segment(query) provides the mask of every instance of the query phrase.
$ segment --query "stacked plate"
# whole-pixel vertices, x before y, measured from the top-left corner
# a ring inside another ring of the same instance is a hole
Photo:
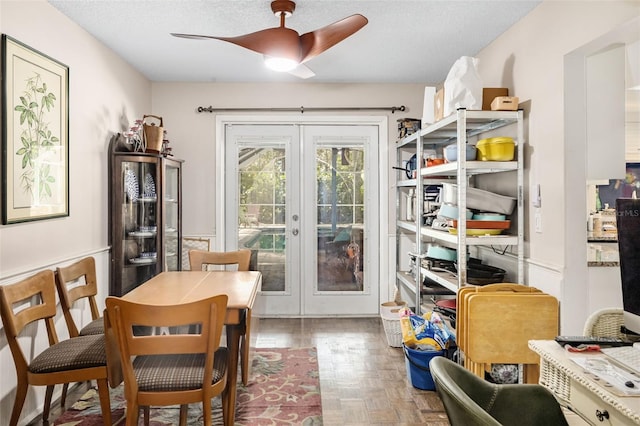
[[[124,179],[124,184],[125,190],[129,198],[132,202],[136,202],[139,196],[139,192],[138,179],[136,173],[131,169],[126,169]]]
[[[144,180],[143,195],[144,198],[152,199],[157,197],[154,179],[151,173],[147,173]]]
[[[493,235],[499,235],[504,231],[509,229],[510,225],[510,220],[466,220],[466,235],[472,236]],[[447,223],[449,232],[457,236],[458,221],[456,220],[449,220]]]

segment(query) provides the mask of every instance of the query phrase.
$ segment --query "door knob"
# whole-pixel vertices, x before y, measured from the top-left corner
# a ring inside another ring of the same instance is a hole
[[[295,236],[297,236],[299,232],[300,231],[296,228],[292,229],[292,234]]]

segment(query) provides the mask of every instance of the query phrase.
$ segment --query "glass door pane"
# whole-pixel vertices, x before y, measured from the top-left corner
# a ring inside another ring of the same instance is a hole
[[[165,235],[164,244],[165,270],[172,271],[180,270],[180,239],[178,234],[179,224],[179,204],[178,200],[179,194],[179,168],[171,165],[167,164],[165,170],[164,217]]]
[[[158,273],[157,257],[158,229],[158,198],[155,187],[158,175],[157,163],[153,162],[146,162],[124,161],[122,165],[123,181],[126,195],[122,215],[122,242],[124,246],[122,250],[124,270],[122,277],[122,290],[123,294],[149,279]]]
[[[251,268],[262,273],[261,303],[256,308],[256,314],[263,315],[267,312],[279,315],[299,315],[301,286],[299,261],[300,251],[299,220],[299,178],[299,129],[295,126],[233,125],[224,127],[227,140],[225,158],[225,233],[230,236],[223,244],[225,250],[248,248],[252,250]]]
[[[285,153],[284,148],[245,147],[240,149],[238,159],[239,192],[238,247],[252,249],[252,266],[262,271],[262,292],[285,292],[285,266],[286,262],[285,243],[286,196]]]
[[[364,171],[364,150],[360,147],[330,147],[320,146],[316,151],[317,195],[317,218],[316,237],[318,249],[317,266],[318,279],[316,291],[362,291],[363,287],[364,196],[365,188],[363,177]]]
[[[303,314],[308,315],[367,315],[377,313],[379,309],[379,296],[377,266],[379,253],[378,234],[379,221],[378,172],[378,127],[365,125],[317,126],[308,125],[303,128],[302,185],[302,213],[307,220],[304,225],[301,262],[303,272]]]

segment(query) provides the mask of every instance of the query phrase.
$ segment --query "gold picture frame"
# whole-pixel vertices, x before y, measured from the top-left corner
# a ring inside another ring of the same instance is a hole
[[[68,116],[69,68],[62,63],[4,34],[2,38],[2,112],[2,225],[67,216],[69,212],[69,169]]]

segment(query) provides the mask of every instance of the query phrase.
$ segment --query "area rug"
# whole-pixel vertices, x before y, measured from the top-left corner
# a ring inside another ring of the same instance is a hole
[[[300,425],[315,426],[322,425],[322,413],[316,348],[282,349],[271,349],[259,348],[254,350],[250,380],[248,386],[243,386],[239,377],[236,410],[235,425],[241,426],[258,425]],[[90,389],[85,395],[55,421],[53,425],[64,426],[103,426],[98,396],[96,389]],[[150,426],[178,425],[179,406],[151,408],[150,415]],[[115,425],[125,425],[125,403],[121,386],[110,390],[111,398],[112,420]],[[190,404],[188,412],[188,425],[203,425],[202,412],[200,404]],[[213,413],[213,425],[223,424],[220,398],[216,398],[212,401]],[[139,425],[143,424],[142,411],[139,418]]]

